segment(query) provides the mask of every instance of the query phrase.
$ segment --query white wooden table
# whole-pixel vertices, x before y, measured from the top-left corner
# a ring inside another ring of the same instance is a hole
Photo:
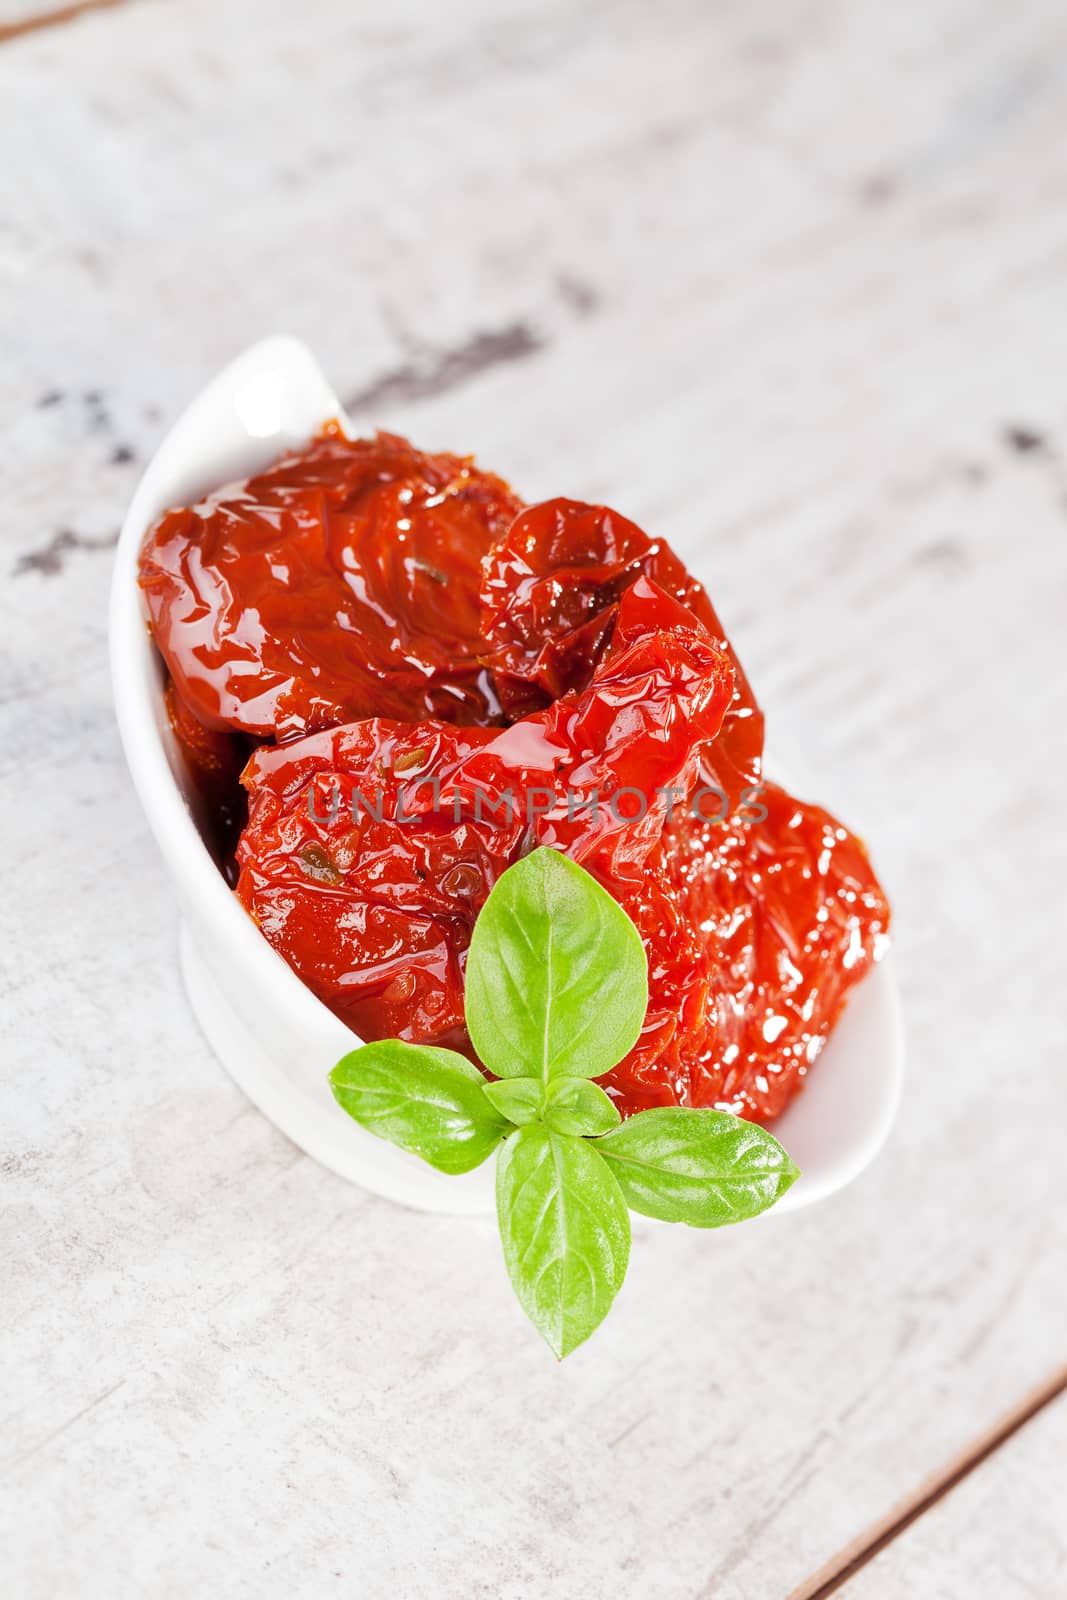
[[[613,0],[532,4],[128,3],[21,29],[34,0],[2,0],[0,50],[0,678],[4,828],[0,1146],[3,1368],[0,1589],[18,1600],[157,1596],[617,1600],[1060,1596],[1067,1591],[1064,956],[1067,531],[1067,15],[1057,1],[934,0],[927,5]],[[774,745],[868,838],[892,896],[910,1042],[906,1102],[886,1154],[855,1187],[811,1213],[721,1234],[641,1233],[621,1302],[594,1341],[558,1369],[511,1303],[491,1225],[413,1215],[344,1185],[285,1143],[224,1077],[190,1019],[175,968],[175,908],[116,746],[104,655],[109,547],[140,468],[179,406],[227,356],[272,329],[308,338],[360,419],[478,455],[531,498],[554,491],[608,500],[675,543],[705,575],[767,708]]]

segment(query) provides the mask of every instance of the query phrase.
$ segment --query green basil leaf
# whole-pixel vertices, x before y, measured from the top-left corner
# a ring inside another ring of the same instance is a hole
[[[510,1122],[520,1126],[535,1122],[540,1116],[544,1098],[544,1088],[539,1079],[525,1077],[483,1083],[483,1092],[495,1109]]]
[[[485,1078],[467,1058],[447,1049],[414,1045],[395,1039],[368,1044],[343,1057],[329,1074],[332,1093],[345,1111],[371,1132],[418,1156],[445,1174],[461,1174],[478,1166],[493,1152],[508,1127],[483,1094]]]
[[[642,1111],[596,1141],[596,1149],[611,1167],[629,1207],[648,1216],[701,1228],[717,1227],[751,1218],[774,1205],[800,1174],[781,1144],[765,1129],[721,1110],[666,1107]]]
[[[522,1308],[559,1359],[564,1357],[589,1337],[606,1315],[625,1277],[630,1247],[629,1216],[619,1187],[595,1149],[583,1140],[556,1133],[539,1123],[522,1128],[504,1143],[497,1168],[497,1210],[506,1266]]]
[[[619,1111],[605,1091],[597,1084],[587,1079],[572,1077],[555,1077],[547,1084],[544,1099],[544,1121],[549,1127],[562,1134],[595,1136],[603,1133],[618,1124],[621,1120]]]
[[[555,850],[541,847],[506,870],[494,886],[476,921],[467,958],[465,978],[467,1027],[480,1059],[500,1078],[534,1075],[544,1081],[561,1074],[594,1078],[610,1070],[636,1042],[647,1008],[647,962],[637,929],[616,901],[583,869]]]

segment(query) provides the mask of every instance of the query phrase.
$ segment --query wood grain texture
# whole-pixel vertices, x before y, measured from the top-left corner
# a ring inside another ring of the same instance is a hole
[[[683,3],[401,5],[374,16],[331,0],[281,8],[191,1],[124,8],[17,41],[0,52],[0,541],[0,777],[7,816],[2,1001],[3,1524],[10,1591],[31,1600],[86,1594],[476,1599],[784,1596],[1064,1361],[1066,1227],[1056,1138],[1067,1110],[1059,917],[1067,882],[1063,811],[1067,584],[1067,20],[1058,4],[947,0],[935,7]],[[512,1305],[490,1226],[413,1215],[342,1185],[280,1139],[224,1078],[189,1017],[176,975],[173,899],[126,778],[110,712],[104,637],[109,539],[164,424],[225,358],[274,329],[307,337],[363,422],[407,429],[425,446],[471,449],[525,493],[603,497],[674,542],[705,576],[761,695],[781,759],[867,835],[895,903],[911,1067],[900,1124],[881,1162],[848,1192],[812,1212],[723,1234],[640,1233],[619,1307],[593,1342],[557,1369]],[[934,1533],[923,1560],[955,1559]]]
[[[1067,1365],[1047,1378],[995,1422],[974,1435],[951,1461],[941,1463],[881,1519],[867,1527],[850,1545],[837,1552],[830,1561],[789,1594],[788,1600],[829,1600],[840,1593],[895,1542],[904,1538],[920,1520],[940,1511],[941,1503],[964,1485],[969,1478],[987,1468],[999,1475],[998,1453],[1047,1409],[1058,1404],[1067,1392]],[[945,1544],[931,1559],[929,1576],[934,1579],[946,1578],[954,1584],[959,1581],[954,1546]],[[1007,1545],[1018,1543],[1014,1529],[1005,1518],[997,1524],[997,1534]],[[1021,1560],[1016,1568],[1028,1582],[1027,1561]],[[1059,1533],[1053,1533],[1053,1544],[1059,1542]]]
[[[128,0],[72,0],[68,3],[49,4],[47,0],[0,0],[0,46],[31,32],[53,27],[64,26],[76,20],[86,12],[125,3]]]
[[[957,1600],[960,1595],[996,1594],[999,1600],[1042,1600],[1067,1593],[1067,1521],[1063,1513],[1063,1469],[1067,1454],[1067,1399],[1062,1398],[1028,1424],[1023,1431],[873,1561],[840,1591],[843,1600],[909,1600],[918,1593],[925,1600]]]

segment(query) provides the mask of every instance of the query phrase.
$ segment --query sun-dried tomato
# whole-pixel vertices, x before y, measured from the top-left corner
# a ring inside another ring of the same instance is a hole
[[[223,488],[193,507],[169,511],[151,531],[141,555],[141,582],[156,640],[185,703],[206,727],[284,739],[365,716],[434,717],[459,723],[489,724],[503,721],[490,674],[482,663],[479,593],[482,559],[522,507],[503,481],[452,455],[426,455],[392,434],[352,441],[333,425],[303,450],[284,457],[249,481]]]

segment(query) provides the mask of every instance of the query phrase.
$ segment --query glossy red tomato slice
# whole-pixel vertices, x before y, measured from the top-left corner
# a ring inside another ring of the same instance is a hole
[[[360,717],[377,715],[416,720],[428,716],[465,725],[503,722],[492,679],[482,661],[479,592],[482,559],[522,507],[503,481],[454,456],[426,454],[391,434],[353,442],[333,426],[301,452],[285,457],[252,480],[223,489],[193,507],[169,512],[151,531],[141,555],[141,580],[155,637],[184,702],[204,726],[282,740]]]
[[[585,687],[613,631],[620,599],[639,576],[646,576],[690,611],[729,657],[734,673],[734,690],[721,735],[708,755],[708,779],[722,789],[730,804],[739,804],[744,788],[759,783],[764,732],[764,720],[747,679],[705,591],[665,541],[652,539],[636,524],[607,507],[560,498],[529,507],[519,514],[485,559],[482,582],[483,629],[501,703],[510,716],[523,716],[569,691]]]

